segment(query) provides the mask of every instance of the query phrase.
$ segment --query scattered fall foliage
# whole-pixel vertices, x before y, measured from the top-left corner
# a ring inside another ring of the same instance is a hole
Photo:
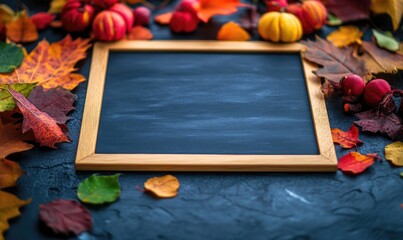
[[[38,33],[35,25],[29,17],[24,13],[10,22],[6,24],[6,28],[7,28],[6,34],[7,38],[11,40],[12,42],[23,43],[32,42],[37,40],[38,38]]]
[[[362,143],[358,138],[359,133],[358,128],[354,125],[352,125],[350,129],[346,132],[345,132],[338,128],[334,128],[331,130],[333,141],[334,142],[339,144],[344,148],[352,148],[358,146],[356,145]]]
[[[90,212],[83,206],[77,202],[73,200],[57,200],[47,204],[43,204],[39,206],[39,216],[42,221],[57,234],[62,233],[60,234],[68,235],[69,233],[73,233],[76,235],[86,231],[90,231],[92,228],[92,218]]]
[[[343,22],[347,22],[359,20],[364,19],[368,19],[370,11],[370,8],[371,0],[362,0],[358,1],[344,0],[326,0],[325,5],[329,12],[333,14],[337,17]]]
[[[14,162],[6,159],[0,159],[0,189],[15,186],[18,179],[24,172],[17,163]]]
[[[165,13],[160,14],[156,16],[155,15],[154,21],[159,24],[162,25],[169,25],[171,19],[173,14],[173,12],[167,12]]]
[[[126,38],[129,40],[151,40],[153,37],[153,35],[150,30],[142,26],[138,25],[139,26],[134,26],[127,35]]]
[[[34,146],[30,144],[25,142],[26,141],[28,137],[22,133],[22,127],[20,123],[16,124],[10,123],[4,124],[0,122],[0,159],[6,158],[10,154],[24,151],[29,150]]]
[[[362,59],[366,64],[368,69],[374,74],[379,73],[395,73],[399,70],[403,70],[403,54],[395,53],[377,47],[375,43],[371,42],[363,41],[362,43],[362,47],[365,51],[363,55],[358,58]]]
[[[238,7],[246,6],[247,5],[241,3],[240,0],[198,0],[200,5],[199,9],[197,9],[197,14],[200,20],[204,22],[208,22],[210,18],[216,15],[228,15],[236,12]]]
[[[171,198],[177,196],[178,192],[177,192],[180,186],[180,184],[178,180],[175,176],[170,175],[167,175],[159,177],[154,177],[149,179],[144,183],[144,187],[146,191],[149,191],[153,193],[156,197],[163,198]]]
[[[354,174],[358,174],[363,172],[364,171],[374,163],[374,159],[377,158],[377,154],[367,154],[363,155],[357,152],[350,152],[339,159],[338,166],[339,169],[346,173]]]
[[[84,203],[97,204],[111,203],[116,201],[119,197],[121,193],[120,185],[118,179],[121,174],[117,174],[108,176],[101,176],[94,174],[80,183],[78,186],[77,193],[78,198]]]
[[[340,47],[344,47],[349,45],[355,43],[361,44],[361,38],[363,34],[358,27],[350,25],[348,26],[343,26],[329,34],[326,39],[334,44],[335,46]]]
[[[30,17],[31,21],[35,24],[37,30],[41,30],[46,28],[55,18],[55,15],[45,12],[40,12],[35,14]]]

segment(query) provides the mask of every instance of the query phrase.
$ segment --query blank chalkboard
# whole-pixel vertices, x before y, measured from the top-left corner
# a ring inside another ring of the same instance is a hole
[[[247,43],[193,42],[127,42],[111,44],[97,44],[95,48],[76,163],[77,169],[88,170],[170,170],[213,171],[335,171],[335,156],[329,130],[326,110],[317,79],[311,72],[314,67],[301,58],[302,46],[298,44],[284,45],[273,45],[266,43]]]

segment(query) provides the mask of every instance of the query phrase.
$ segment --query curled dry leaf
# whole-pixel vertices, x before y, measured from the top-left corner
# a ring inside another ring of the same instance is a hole
[[[333,140],[334,143],[338,143],[339,144],[344,148],[352,148],[358,146],[356,145],[362,143],[358,138],[359,132],[358,128],[354,125],[352,125],[350,129],[346,132],[343,131],[337,128],[333,128],[331,131]]]
[[[334,44],[335,46],[340,47],[344,47],[349,45],[355,43],[361,44],[361,38],[363,34],[358,27],[349,25],[351,26],[343,26],[334,31],[328,35],[326,39]]]
[[[6,30],[7,28],[6,34],[7,38],[11,40],[13,42],[24,43],[36,41],[38,38],[38,33],[35,25],[29,17],[25,14],[21,14],[18,18],[16,18],[12,21],[6,24]]]
[[[150,30],[142,26],[138,25],[139,26],[134,26],[127,35],[126,39],[127,38],[129,40],[151,40],[153,37],[153,35]]]
[[[391,17],[393,25],[393,30],[397,30],[402,17],[403,11],[403,1],[399,0],[371,0],[371,11],[375,13],[376,14],[380,14],[385,13],[389,15]]]
[[[403,166],[403,142],[399,141],[397,141],[386,146],[385,149],[385,158],[390,161],[391,161],[393,165],[398,166]]]
[[[355,74],[360,76],[364,78],[368,78],[369,74],[364,61],[358,59],[353,56],[353,48],[349,47],[343,48],[338,48],[330,42],[323,39],[317,36],[316,41],[302,41],[302,43],[308,47],[307,51],[304,54],[304,58],[310,61],[322,66],[320,69],[314,72],[317,76],[326,78],[334,83],[339,83],[342,78],[346,76],[351,74]]]
[[[118,180],[119,174],[108,176],[99,176],[94,174],[80,183],[78,186],[77,195],[80,200],[85,203],[95,204],[99,204],[110,203],[115,202],[119,197],[121,192],[120,185]]]
[[[42,221],[57,234],[59,233],[67,235],[70,233],[79,234],[86,231],[90,231],[92,227],[92,218],[90,212],[83,206],[77,202],[72,200],[57,200],[47,204],[43,204],[39,206],[39,216]]]
[[[11,194],[3,191],[0,191],[0,240],[3,236],[2,235],[9,227],[8,220],[12,218],[18,217],[20,214],[19,208],[28,204],[31,203],[31,199],[26,200],[22,200]]]
[[[62,40],[58,42],[50,44],[45,40],[42,40],[30,54],[26,56],[21,66],[10,74],[0,74],[0,84],[25,83],[36,83],[43,86],[45,89],[54,88],[60,86],[68,90],[72,90],[81,82],[85,81],[85,76],[71,72],[75,70],[76,63],[86,57],[86,50],[90,47],[89,40],[79,38],[73,41],[70,35],[68,35]]]
[[[223,25],[218,32],[217,36],[217,40],[232,41],[246,41],[250,39],[250,37],[249,33],[242,28],[237,24],[231,21]]]
[[[18,179],[24,172],[17,163],[6,159],[0,159],[0,189],[15,186]]]
[[[27,140],[27,136],[25,136],[22,132],[22,128],[20,123],[18,124],[14,124],[12,123],[2,124],[0,120],[0,157],[1,159],[5,158],[10,154],[24,151],[29,150],[34,147],[33,146],[33,145],[26,143],[25,140]]]
[[[363,155],[357,152],[350,152],[339,159],[338,166],[339,169],[346,173],[354,174],[358,174],[363,172],[364,171],[374,163],[374,159],[378,157],[377,154],[369,154]]]
[[[151,192],[156,196],[162,198],[171,198],[177,196],[177,192],[180,186],[180,184],[178,180],[175,176],[169,175],[164,175],[166,176],[158,177],[154,177],[149,179],[144,183],[144,187],[146,191],[150,191]]]
[[[23,133],[24,133],[31,129],[33,130],[35,137],[38,143],[42,146],[47,146],[52,148],[56,148],[55,145],[56,143],[65,142],[69,142],[69,140],[62,130],[57,124],[55,120],[46,113],[42,112],[31,103],[21,94],[11,89],[8,89],[16,101],[19,108],[24,116],[23,129]]]
[[[172,19],[173,12],[168,12],[160,14],[156,16],[155,15],[154,21],[157,23],[161,25],[169,25],[170,23],[171,17]]]

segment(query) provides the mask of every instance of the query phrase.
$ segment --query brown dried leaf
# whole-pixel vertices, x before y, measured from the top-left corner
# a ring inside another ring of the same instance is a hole
[[[5,159],[0,159],[0,189],[15,186],[18,179],[24,172],[20,167],[18,163]]]
[[[399,70],[403,70],[403,54],[397,53],[393,53],[378,47],[375,43],[363,41],[362,43],[362,47],[365,51],[363,55],[359,57],[361,60],[365,61],[368,69],[374,74],[379,73],[395,73]]]

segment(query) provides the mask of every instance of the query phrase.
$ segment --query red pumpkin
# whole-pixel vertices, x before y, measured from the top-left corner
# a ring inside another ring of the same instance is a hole
[[[91,5],[82,3],[81,1],[75,0],[69,0],[64,6],[60,15],[62,24],[64,29],[69,32],[77,32],[84,31],[90,25],[94,15],[94,9]]]
[[[314,0],[308,0],[301,3],[297,3],[291,4],[286,7],[286,11],[293,14],[299,18],[302,24],[304,34],[308,34],[320,29],[325,25],[327,18],[327,11],[324,5],[320,1]]]

